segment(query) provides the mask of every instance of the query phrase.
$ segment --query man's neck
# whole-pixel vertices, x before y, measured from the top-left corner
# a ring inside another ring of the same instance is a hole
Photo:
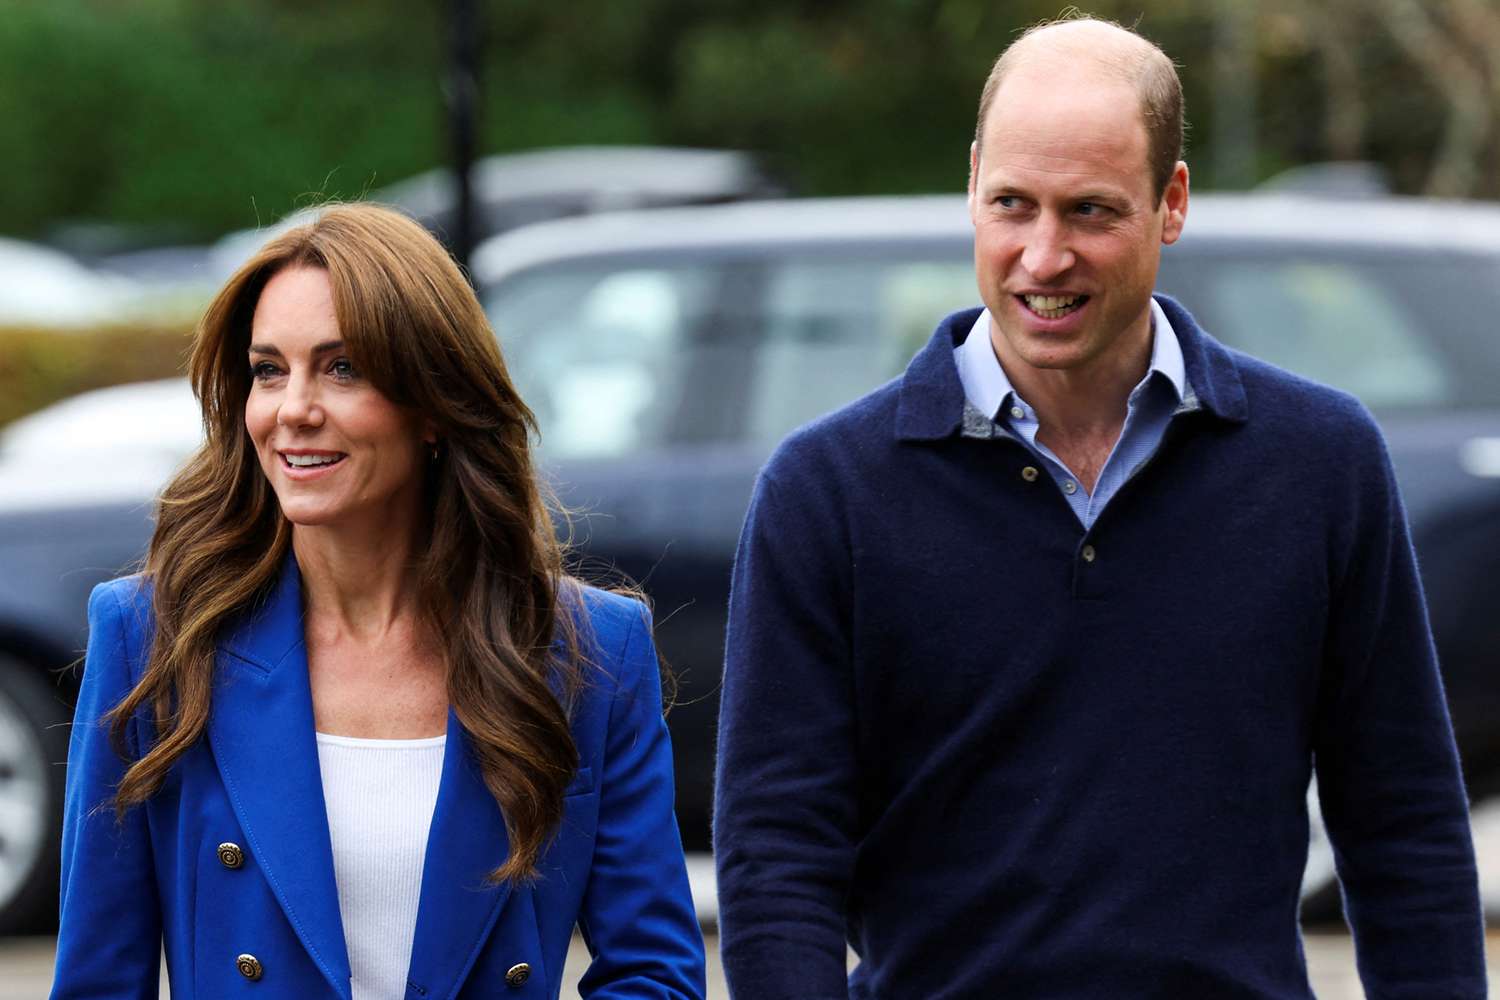
[[[1037,440],[1057,454],[1091,494],[1100,472],[1122,431],[1128,411],[1130,393],[1144,378],[1150,366],[1153,343],[1151,316],[1149,310],[1136,327],[1124,335],[1111,349],[1086,366],[1066,369],[1046,369],[1034,367],[1017,358],[1009,358],[995,342],[1002,338],[990,337],[998,359],[1015,391],[1035,410],[1039,426]]]
[[[1130,393],[1145,376],[1150,366],[1153,343],[1151,315],[1149,311],[1115,345],[1085,366],[1064,369],[1035,367],[1010,354],[1001,338],[992,330],[990,339],[997,358],[1014,389],[1036,412],[1043,431],[1052,430],[1069,435],[1093,432],[1113,426],[1117,433],[1125,418]]]

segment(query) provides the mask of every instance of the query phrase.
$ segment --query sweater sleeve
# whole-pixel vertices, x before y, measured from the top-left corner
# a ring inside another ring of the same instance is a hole
[[[130,657],[126,647],[125,613],[115,593],[118,583],[96,586],[89,603],[89,636],[83,677],[70,740],[63,821],[60,919],[52,1000],[154,1000],[157,996],[162,927],[145,807],[134,807],[118,823],[110,800],[127,766],[111,745],[106,715],[131,689]]]
[[[767,472],[758,480],[736,555],[731,591],[719,736],[714,832],[719,891],[721,953],[732,995],[760,1000],[825,1000],[848,997],[845,910],[856,848],[856,755],[850,655],[848,583],[850,564],[844,529],[827,498],[809,491],[783,492]]]
[[[1352,515],[1336,553],[1315,754],[1320,800],[1335,856],[1363,984],[1371,1000],[1486,997],[1483,928],[1466,798],[1406,518],[1383,442],[1367,416],[1362,425],[1362,452],[1351,461]]]

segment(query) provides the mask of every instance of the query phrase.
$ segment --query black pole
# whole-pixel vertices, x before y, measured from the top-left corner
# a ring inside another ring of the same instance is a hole
[[[457,197],[452,231],[450,235],[452,252],[467,274],[477,236],[471,175],[476,149],[480,29],[476,0],[450,0],[450,49],[451,59],[445,93],[447,99]]]

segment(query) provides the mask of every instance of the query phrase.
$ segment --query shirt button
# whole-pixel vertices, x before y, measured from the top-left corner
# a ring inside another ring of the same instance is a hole
[[[1081,550],[1080,555],[1087,563],[1093,563],[1096,558],[1096,551],[1092,545],[1085,545]]]
[[[531,974],[531,968],[528,963],[518,963],[506,971],[505,978],[506,985],[512,988],[518,988],[526,984]]]
[[[248,954],[240,954],[236,960],[236,968],[243,977],[250,981],[259,981],[263,975],[263,967],[261,963],[255,956]]]
[[[1064,482],[1063,487],[1064,492],[1070,495],[1075,494],[1078,488],[1076,482],[1070,480]]]
[[[218,844],[217,853],[218,858],[224,867],[233,870],[241,868],[244,863],[244,853],[240,846],[231,842]]]
[[[1038,479],[1039,473],[1037,468],[1033,466],[1026,466],[1021,471],[1021,477],[1027,482],[1034,482]]]
[[[1019,406],[1013,406],[1010,411],[1012,418],[1019,420],[1024,418],[1026,412]]]

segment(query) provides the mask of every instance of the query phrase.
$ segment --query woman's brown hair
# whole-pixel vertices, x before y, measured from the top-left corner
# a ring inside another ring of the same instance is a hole
[[[321,267],[331,282],[340,333],[355,364],[381,394],[434,422],[440,439],[427,482],[428,542],[417,567],[422,612],[445,646],[449,699],[505,819],[512,853],[490,874],[497,880],[528,878],[563,813],[563,792],[579,762],[567,715],[582,679],[577,595],[530,457],[534,417],[515,390],[484,312],[457,265],[425,228],[395,211],[366,203],[326,207],[317,219],[273,239],[231,278],[209,306],[196,332],[189,373],[203,412],[206,444],[165,489],[145,566],[153,588],[154,638],[143,679],[112,712],[113,735],[120,746],[130,716],[148,709],[156,725],[150,749],[126,770],[114,803],[120,813],[154,795],[173,763],[201,738],[208,719],[217,640],[227,624],[267,595],[288,556],[292,532],[260,467],[243,420],[252,375],[247,357],[252,316],[269,277],[289,267]]]

